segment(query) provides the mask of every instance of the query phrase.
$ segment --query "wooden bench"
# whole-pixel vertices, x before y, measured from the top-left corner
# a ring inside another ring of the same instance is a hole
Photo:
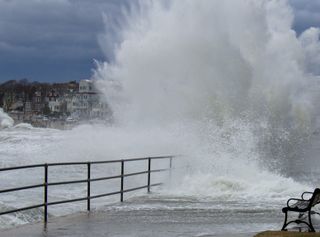
[[[283,231],[287,231],[286,227],[290,224],[293,223],[299,224],[303,224],[307,225],[309,232],[315,232],[315,230],[312,223],[311,216],[313,214],[320,214],[311,210],[314,206],[320,203],[320,189],[316,188],[313,192],[306,192],[302,193],[301,198],[301,199],[294,198],[290,198],[287,202],[287,207],[282,208],[282,212],[285,213],[285,218],[283,226],[281,230]],[[288,211],[293,212],[298,212],[299,214],[297,219],[287,222],[288,216]],[[306,220],[304,220],[300,219],[306,215],[304,214],[308,214]]]

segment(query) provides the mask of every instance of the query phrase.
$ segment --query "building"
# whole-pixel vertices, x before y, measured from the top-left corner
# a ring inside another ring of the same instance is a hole
[[[59,96],[54,89],[51,89],[47,95],[45,100],[46,100],[47,105],[49,108],[51,113],[59,113],[60,111],[60,105]]]
[[[95,87],[94,82],[93,80],[81,80],[79,84],[79,91],[76,95],[75,99],[73,101],[73,112],[76,117],[86,119],[90,119],[92,114],[92,109],[96,107],[97,104],[99,104],[99,94]]]
[[[33,112],[37,114],[41,114],[45,106],[45,99],[43,95],[43,94],[44,93],[39,90],[38,90],[33,94],[32,101],[32,108]]]

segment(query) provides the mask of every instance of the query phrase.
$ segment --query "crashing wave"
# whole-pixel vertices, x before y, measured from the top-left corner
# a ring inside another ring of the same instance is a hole
[[[0,108],[0,130],[1,128],[5,128],[12,127],[14,125],[14,121],[8,114],[4,112],[2,108]]]
[[[27,130],[35,128],[30,124],[26,123],[20,123],[16,125],[15,124],[14,128],[19,129],[23,129]]]

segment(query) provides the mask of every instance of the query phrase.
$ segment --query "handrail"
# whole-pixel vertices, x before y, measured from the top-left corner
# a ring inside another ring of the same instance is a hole
[[[106,180],[120,178],[123,176],[119,175],[114,175],[116,176],[111,176],[95,178],[91,179],[74,180],[57,182],[52,182],[48,183],[48,186],[53,186],[69,184],[81,183],[85,183],[89,181],[92,182]],[[137,172],[125,174],[124,173],[123,177],[136,176],[134,175],[146,174],[150,172],[148,171],[140,171],[142,172]],[[150,170],[151,174],[153,172],[158,172],[167,171],[167,169],[158,169],[156,170]],[[42,187],[43,185],[44,184],[40,184],[39,187]],[[2,192],[0,189],[0,193]],[[29,186],[32,187],[34,187],[33,186]],[[37,185],[33,185],[35,186]],[[20,188],[19,190],[21,190]]]
[[[36,168],[40,167],[44,167],[45,164],[36,164],[34,165],[30,165],[20,166],[10,167],[0,168],[0,172],[5,171],[13,170],[22,169]]]
[[[8,167],[0,168],[0,172],[5,171],[20,169],[34,168],[43,167],[46,165],[50,167],[51,166],[55,166],[82,165],[87,165],[88,163],[93,164],[102,164],[115,163],[119,163],[122,161],[126,162],[137,161],[147,160],[150,158],[153,160],[159,159],[163,159],[176,158],[176,156],[156,156],[154,157],[135,158],[125,159],[112,160],[98,161],[76,162],[66,162],[50,163],[40,164],[28,165],[20,166]]]
[[[48,206],[81,201],[87,201],[87,211],[90,211],[91,207],[91,200],[94,199],[108,196],[120,194],[120,201],[123,202],[124,193],[130,192],[146,188],[149,193],[151,187],[153,187],[162,185],[164,183],[157,183],[151,184],[151,173],[170,171],[171,173],[172,165],[172,160],[176,156],[156,156],[154,157],[149,157],[113,160],[98,161],[78,162],[72,162],[50,163],[29,165],[0,168],[0,172],[34,168],[43,168],[44,170],[43,179],[45,181],[41,184],[29,185],[20,187],[4,189],[0,190],[0,193],[7,193],[30,189],[43,188],[43,203],[33,205],[0,212],[0,216],[3,215],[17,212],[42,207],[44,208],[44,223],[47,223],[48,219]],[[77,184],[80,183],[87,183],[87,196],[78,198],[49,202],[48,199],[49,187],[58,185]],[[77,165],[83,165],[87,167],[86,171],[87,175],[86,179],[71,180],[56,182],[48,182],[49,167],[58,166],[75,166]],[[111,179],[121,179],[120,190],[112,192],[95,195],[91,195],[91,183],[93,182],[105,180],[109,180]],[[91,178],[92,165],[99,164],[109,164],[111,163],[120,163],[121,169],[119,175]],[[124,181],[126,177],[141,175],[147,174],[147,185],[140,186],[127,189],[124,189]],[[148,161],[148,169],[142,171],[129,173],[125,173],[125,163],[130,162],[134,162],[137,161]],[[165,159],[169,160],[169,167],[161,169],[151,169],[151,160]]]

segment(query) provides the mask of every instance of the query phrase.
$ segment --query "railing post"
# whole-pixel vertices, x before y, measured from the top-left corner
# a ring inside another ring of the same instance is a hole
[[[123,202],[123,198],[124,182],[124,160],[121,160],[121,188],[120,193],[121,191],[120,196],[120,201]]]
[[[151,178],[151,158],[148,158],[148,193],[150,193]]]
[[[90,211],[90,201],[91,199],[90,200],[91,194],[91,179],[90,181],[91,177],[91,164],[89,161],[87,164],[87,211]]]
[[[48,164],[46,164],[48,163],[44,164],[44,223],[46,224],[48,220]]]

